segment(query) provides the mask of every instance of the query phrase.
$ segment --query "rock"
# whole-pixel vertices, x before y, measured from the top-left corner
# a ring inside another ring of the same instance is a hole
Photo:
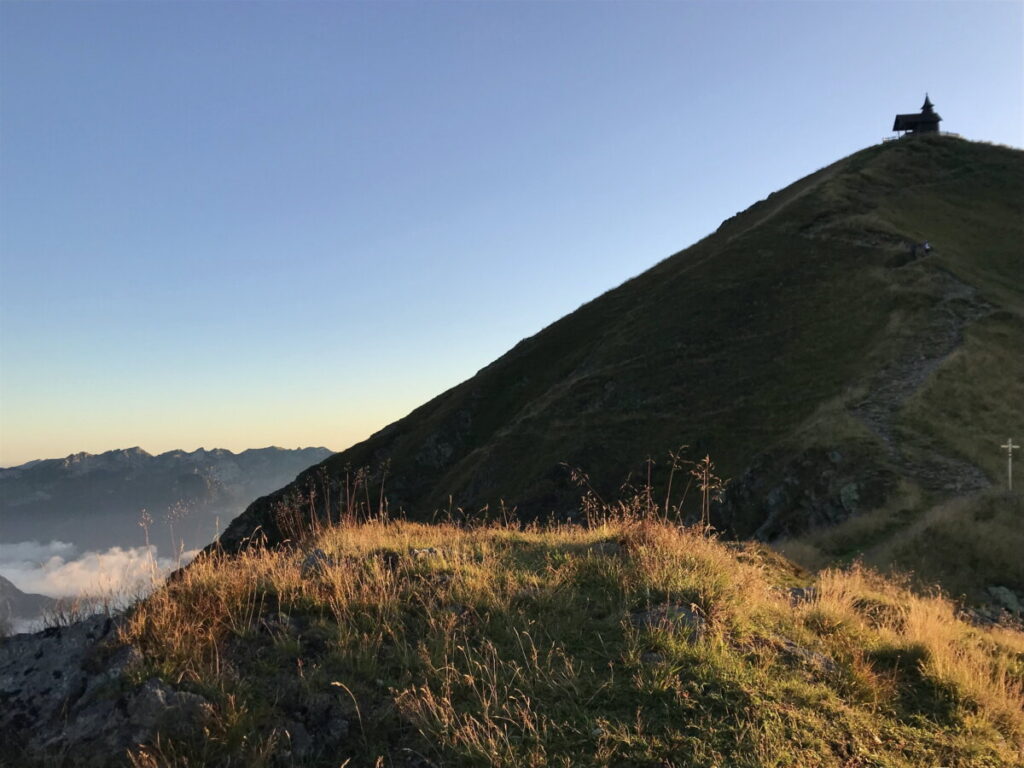
[[[318,693],[310,697],[306,706],[306,710],[301,719],[306,728],[312,733],[315,739],[317,748],[335,750],[348,738],[350,731],[350,725],[345,716],[345,706],[337,695],[333,695],[326,693]]]
[[[374,559],[379,561],[386,570],[393,571],[397,570],[401,563],[402,557],[400,553],[394,550],[385,548],[381,548],[371,551],[368,555],[368,559]]]
[[[813,586],[809,587],[793,587],[788,590],[789,599],[791,604],[796,605],[805,602],[813,601],[817,596],[817,589]]]
[[[980,606],[976,609],[966,608],[961,608],[957,613],[957,617],[962,620],[975,626],[990,627],[997,623],[989,613],[986,606]]]
[[[143,659],[142,653],[133,646],[122,646],[116,650],[97,668],[98,659],[94,656],[83,664],[83,670],[91,674],[87,679],[85,688],[81,696],[76,703],[76,707],[82,709],[101,697],[104,693],[117,688],[125,672],[130,668],[141,663]]]
[[[173,738],[185,738],[202,733],[202,726],[210,721],[213,715],[213,708],[206,699],[199,695],[174,689],[158,679],[152,677],[136,690],[128,693],[124,698],[127,714],[124,728],[131,731],[135,742],[140,743],[150,740],[157,730]]]
[[[782,638],[779,642],[780,648],[787,654],[799,660],[809,666],[821,672],[829,674],[834,673],[837,668],[836,663],[829,657],[825,655],[806,648],[786,638]]]
[[[44,741],[29,743],[41,752],[63,752],[76,755],[73,765],[106,766],[130,748],[151,743],[159,736],[175,739],[190,739],[201,735],[205,726],[209,725],[214,716],[213,708],[207,700],[197,694],[175,690],[155,677],[119,696],[96,697],[87,703],[84,699],[70,709],[66,724]]]
[[[640,657],[641,664],[651,665],[663,663],[667,660],[663,653],[656,652],[644,652]]]
[[[336,562],[334,558],[326,553],[321,548],[315,548],[303,560],[300,567],[300,574],[303,579],[308,579],[322,577],[332,568],[336,567]]]
[[[849,445],[827,449],[813,445],[798,453],[779,448],[760,454],[736,481],[730,484],[722,504],[712,509],[712,523],[716,529],[729,532],[738,538],[752,537],[764,541],[800,534],[809,529],[833,525],[861,512],[878,507],[888,498],[897,485],[898,477],[878,456],[865,448]]]
[[[437,433],[431,433],[423,442],[415,458],[417,463],[436,469],[444,467],[451,457],[454,451],[454,446],[445,440]]]
[[[348,720],[344,719],[339,716],[328,721],[324,724],[323,729],[320,733],[321,737],[331,744],[340,744],[349,736],[350,730],[350,724]]]
[[[0,641],[0,714],[0,764],[19,764],[26,761],[78,766],[107,766],[121,763],[128,748],[151,743],[159,734],[171,737],[196,737],[213,716],[213,708],[202,696],[174,689],[156,678],[132,687],[124,674],[143,659],[138,649],[117,643],[117,620],[101,614],[67,626],[55,627],[34,635],[21,635]]]
[[[412,558],[416,560],[439,556],[440,552],[434,547],[428,547],[424,548],[410,548],[409,552]]]
[[[860,501],[859,488],[857,482],[851,482],[841,487],[839,494],[841,503],[843,507],[848,513],[853,514],[858,510]]]
[[[284,731],[289,741],[290,749],[290,757],[297,761],[301,761],[308,757],[313,747],[313,743],[307,730],[301,723],[293,721],[285,722]]]
[[[259,631],[265,633],[272,635],[286,635],[295,633],[298,629],[298,623],[294,617],[288,614],[280,612],[270,614],[261,620],[258,627]]]
[[[597,555],[610,556],[617,556],[622,554],[623,549],[621,543],[615,540],[606,540],[593,543],[587,548],[587,552]]]
[[[630,618],[631,624],[638,629],[650,629],[660,627],[666,627],[676,629],[684,629],[690,632],[690,642],[697,642],[703,637],[706,630],[706,621],[691,608],[679,605],[665,604],[647,611],[634,613]]]
[[[23,745],[47,732],[47,725],[59,719],[60,713],[77,702],[88,688],[88,675],[83,669],[87,656],[98,643],[110,635],[114,627],[113,620],[106,616],[98,615],[66,627],[54,627],[33,635],[23,634],[0,641],[0,698],[5,704],[0,710],[0,732],[9,736],[1,741],[12,747]]]
[[[1010,612],[1017,615],[1024,613],[1024,607],[1016,593],[1004,586],[988,586],[987,591],[998,604]]]

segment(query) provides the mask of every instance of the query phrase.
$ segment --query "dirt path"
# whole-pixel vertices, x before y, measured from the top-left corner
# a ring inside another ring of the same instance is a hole
[[[964,460],[943,454],[930,445],[914,445],[917,454],[910,458],[901,449],[896,438],[896,424],[899,413],[905,403],[963,342],[965,329],[975,321],[991,313],[994,308],[979,298],[975,289],[941,268],[934,273],[940,281],[941,298],[930,308],[923,324],[901,339],[893,361],[876,375],[869,385],[869,394],[864,400],[852,407],[853,413],[882,440],[894,465],[907,476],[929,491],[944,495],[977,491],[990,485],[986,476],[978,467]]]

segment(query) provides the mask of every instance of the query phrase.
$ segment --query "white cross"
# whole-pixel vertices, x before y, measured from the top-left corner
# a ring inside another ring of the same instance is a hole
[[[1019,449],[1020,445],[1014,445],[1012,438],[1008,438],[1007,443],[1000,446],[1001,448],[1005,448],[1007,450],[1008,462],[1008,489],[1012,491],[1012,457],[1014,449]]]

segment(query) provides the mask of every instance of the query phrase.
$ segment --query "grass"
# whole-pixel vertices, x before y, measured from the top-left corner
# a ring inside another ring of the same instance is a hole
[[[1024,590],[1024,534],[1020,522],[1024,509],[1024,495],[1015,489],[1012,493],[1003,488],[993,488],[980,493],[933,504],[924,504],[913,487],[904,487],[886,507],[847,520],[833,527],[814,530],[797,538],[775,542],[779,551],[806,567],[817,569],[830,563],[859,561],[882,571],[908,572],[919,589],[939,582],[948,594],[976,603],[991,601],[985,587],[1004,586],[1019,592]]]
[[[953,604],[939,595],[924,596],[861,566],[822,572],[814,579],[760,544],[729,544],[636,512],[643,501],[616,507],[594,526],[427,525],[406,521],[340,522],[291,547],[204,556],[129,613],[121,637],[142,649],[144,660],[132,673],[140,681],[154,675],[209,698],[217,714],[202,735],[141,746],[131,757],[135,766],[206,765],[393,765],[498,766],[1010,766],[1024,760],[1024,635],[1005,629],[979,629],[957,620]],[[687,607],[700,621],[638,623],[630,618],[663,605]],[[314,546],[330,558],[329,565],[303,573],[303,563]],[[795,603],[789,589],[813,586]]]
[[[1019,399],[1012,394],[1022,392],[1020,383],[1024,378],[1024,356],[1014,351],[1024,348],[1024,311],[1019,315],[1001,312],[984,319],[969,330],[963,345],[907,404],[901,417],[906,428],[917,432],[946,447],[951,454],[966,457],[986,470],[997,485],[1006,486],[1006,453],[998,448],[1010,434],[1024,434],[1024,420],[1020,414]]]

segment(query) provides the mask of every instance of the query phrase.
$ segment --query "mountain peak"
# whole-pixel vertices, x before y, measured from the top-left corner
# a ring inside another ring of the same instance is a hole
[[[1024,152],[937,135],[914,136],[866,148],[789,185],[723,223],[717,231],[524,340],[470,379],[416,409],[411,414],[300,476],[294,484],[253,504],[221,537],[230,549],[258,528],[273,542],[278,537],[271,509],[326,482],[315,498],[337,500],[344,468],[368,467],[369,481],[409,516],[430,519],[439,509],[492,510],[503,502],[528,519],[573,511],[579,491],[569,481],[566,465],[586,470],[605,494],[644,471],[644,459],[654,457],[653,481],[667,482],[667,453],[687,443],[694,455],[712,454],[724,475],[738,479],[722,525],[739,535],[802,530],[817,520],[840,520],[886,502],[903,481],[925,493],[949,494],[986,486],[998,470],[998,457],[984,452],[982,436],[1015,417],[1005,398],[1009,369],[992,363],[990,343],[1008,360],[1024,343],[1019,243],[1024,240]],[[779,480],[780,507],[770,512],[757,504],[740,479],[754,467]],[[807,495],[786,490],[784,479],[800,476],[789,464],[805,462],[830,478]],[[992,406],[979,413],[971,400],[951,396],[958,387]],[[955,360],[970,360],[984,370],[960,371]],[[944,413],[944,423],[959,425],[956,435],[929,413]],[[961,488],[944,489],[944,471]],[[912,429],[903,422],[911,412],[917,421]]]

